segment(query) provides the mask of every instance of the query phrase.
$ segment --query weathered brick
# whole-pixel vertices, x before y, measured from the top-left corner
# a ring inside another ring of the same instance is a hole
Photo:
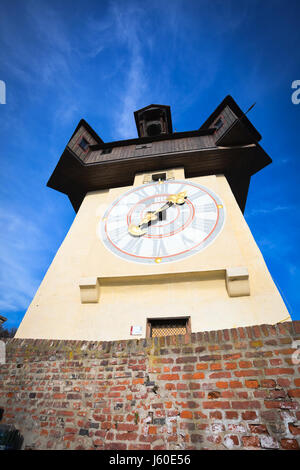
[[[219,448],[290,449],[298,447],[300,413],[299,409],[300,367],[292,362],[292,342],[296,328],[289,323],[283,327],[266,325],[222,331],[205,332],[186,336],[99,343],[38,340],[11,340],[18,348],[18,364],[15,350],[7,348],[9,361],[1,369],[0,399],[4,410],[2,422],[15,424],[26,437],[25,421],[34,426],[36,438],[35,448],[55,449],[62,444],[64,449],[79,449],[83,448],[129,450],[171,449],[179,444],[185,449]],[[30,354],[25,357],[25,344]],[[48,360],[49,355],[55,355],[55,359]],[[52,353],[46,350],[51,343]]]
[[[234,411],[225,411],[225,415],[226,419],[231,420],[235,419],[234,420],[238,419],[238,412]]]
[[[127,440],[137,440],[139,434],[131,432],[126,432],[128,433],[118,433],[116,434],[116,438],[117,442],[119,439],[120,441]]]
[[[246,421],[251,420],[255,420],[257,417],[257,413],[254,411],[246,411],[242,413],[242,419]]]
[[[252,433],[257,434],[269,433],[268,432],[266,425],[262,424],[249,424],[249,429]]]
[[[292,423],[289,423],[288,426],[291,433],[291,434],[296,435],[300,435],[300,426],[297,426]]]
[[[229,378],[231,377],[231,373],[229,372],[216,372],[211,374],[210,373],[209,378],[212,379],[225,378]]]
[[[298,440],[292,439],[285,438],[281,439],[281,445],[283,449],[288,450],[299,450],[299,445],[297,441]]]
[[[265,375],[274,375],[276,376],[280,374],[284,374],[285,375],[290,374],[294,374],[294,369],[292,368],[267,368],[269,369],[265,369]]]
[[[187,357],[183,356],[184,357],[180,357],[176,359],[176,363],[178,364],[183,363],[188,363],[192,362],[193,363],[197,362],[197,358],[196,356],[192,356],[191,358],[191,356]]]
[[[250,447],[259,448],[260,446],[260,441],[258,437],[256,436],[242,436],[241,439],[244,446],[245,447]]]
[[[167,380],[165,381],[174,380],[179,380],[179,375],[177,374],[163,374],[158,376],[158,380]]]
[[[245,400],[241,401],[233,401],[231,404],[232,408],[235,409],[240,409],[244,410],[251,409],[260,409],[261,406],[259,401],[254,401]]]
[[[231,408],[230,403],[229,401],[212,401],[214,400],[207,402],[203,402],[202,405],[204,409],[229,409]]]
[[[288,393],[289,397],[294,397],[299,398],[300,396],[300,389],[290,389],[292,390],[288,390]]]

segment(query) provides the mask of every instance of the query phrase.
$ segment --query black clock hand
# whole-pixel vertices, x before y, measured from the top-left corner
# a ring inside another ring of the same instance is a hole
[[[157,220],[157,214],[166,210],[170,207],[175,204],[181,205],[184,204],[187,197],[186,195],[186,191],[176,194],[170,195],[167,202],[159,209],[153,212],[148,212],[143,218],[141,222],[137,226],[132,224],[128,228],[129,233],[134,236],[140,236],[146,234],[146,229],[141,226],[148,226],[151,221]]]

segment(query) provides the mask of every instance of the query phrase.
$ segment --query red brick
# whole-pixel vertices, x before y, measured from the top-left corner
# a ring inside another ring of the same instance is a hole
[[[75,441],[75,435],[71,434],[73,435],[67,435],[63,436],[63,440],[66,441]]]
[[[206,363],[198,363],[197,365],[196,363],[196,368],[197,370],[201,370],[208,369],[208,364]]]
[[[173,383],[168,383],[165,385],[165,389],[168,390],[175,390],[176,388],[175,384]]]
[[[266,360],[258,359],[260,360],[254,360],[253,363],[254,367],[259,368],[263,367],[268,366],[268,364]]]
[[[289,429],[291,433],[291,434],[296,435],[300,435],[300,426],[295,426],[294,424],[290,423],[289,423]]]
[[[300,397],[300,389],[291,389],[293,390],[288,390],[288,395],[291,397]]]
[[[270,388],[274,388],[276,385],[276,381],[271,379],[262,379],[261,382],[261,387]]]
[[[200,372],[197,372],[193,374],[184,374],[182,378],[184,379],[182,380],[196,380],[203,379],[205,377],[204,373]]]
[[[240,358],[241,356],[241,354],[239,353],[234,353],[230,354],[227,354],[223,356],[223,359],[226,360],[236,360]]]
[[[277,384],[281,387],[285,388],[289,388],[291,384],[291,380],[287,378],[283,378],[281,377],[277,379]]]
[[[137,440],[139,434],[131,432],[127,432],[127,433],[120,434],[116,434],[116,440]]]
[[[296,409],[298,406],[298,404],[294,402],[286,402],[278,400],[279,401],[265,400],[264,403],[266,408],[271,409],[271,408],[290,409]]]
[[[258,381],[256,380],[246,380],[245,383],[246,387],[249,388],[258,388],[259,386]]]
[[[192,419],[193,417],[193,413],[191,411],[185,410],[181,412],[180,417],[184,419]]]
[[[300,378],[296,378],[295,380],[294,378],[294,384],[298,387],[300,387]]]
[[[229,362],[231,363],[225,363],[225,369],[228,370],[236,369],[237,368],[237,364],[233,362]]]
[[[151,444],[130,444],[128,448],[128,450],[150,450],[151,448]]]
[[[277,366],[282,365],[282,360],[280,359],[270,359],[269,361],[271,366]]]
[[[213,411],[215,412],[210,412],[209,416],[211,420],[212,419],[216,419],[221,420],[222,418],[222,413],[219,411]]]
[[[117,428],[118,431],[126,431],[130,432],[134,431],[138,431],[139,427],[138,425],[125,423],[118,423]]]
[[[151,435],[157,434],[157,427],[155,426],[149,426],[148,433]]]
[[[230,407],[230,403],[227,401],[212,401],[208,402],[203,402],[202,405],[204,409],[229,409]]]
[[[260,407],[260,402],[258,401],[250,401],[244,400],[246,401],[233,401],[232,404],[231,403],[233,409],[244,409],[242,410],[251,409],[259,409]]]
[[[196,356],[190,357],[183,356],[185,357],[180,357],[176,359],[176,362],[177,364],[182,363],[197,362],[197,358]]]
[[[226,440],[230,439],[231,440],[233,445],[239,445],[239,441],[238,436],[234,435],[227,435],[226,438]],[[225,441],[225,438],[224,439]]]
[[[294,369],[290,368],[268,368],[270,369],[265,369],[265,375],[273,375],[288,374],[294,374]]]
[[[231,377],[231,373],[229,372],[216,372],[211,374],[210,373],[209,378],[212,379],[225,378],[229,378]]]
[[[263,371],[258,369],[248,369],[250,370],[235,371],[234,374],[237,377],[248,377],[262,375],[263,373]]]
[[[216,381],[216,386],[219,388],[223,389],[228,388],[228,383],[223,381],[218,381],[217,383]]]
[[[230,419],[228,420],[234,419],[238,419],[238,412],[234,411],[226,411],[225,414],[226,419]]]
[[[74,412],[73,411],[59,410],[57,411],[57,415],[62,416],[74,416]]]
[[[173,380],[179,380],[179,375],[177,374],[163,374],[158,376],[158,380],[168,380],[166,381]]]
[[[143,384],[144,384],[144,378],[135,378],[137,379],[133,379],[132,383],[134,384],[132,385]],[[118,397],[120,395],[119,393]]]
[[[66,394],[64,393],[54,393],[52,396],[53,399],[66,399]]]
[[[127,449],[127,445],[124,443],[117,443],[113,442],[115,443],[105,443],[104,445],[104,449],[107,450],[125,450]]]
[[[243,386],[242,382],[236,381],[231,381],[229,382],[230,388],[239,388],[243,387]]]
[[[249,428],[251,432],[255,434],[259,434],[268,433],[266,425],[262,424],[249,424]]]
[[[258,437],[256,436],[243,436],[241,437],[244,447],[260,447],[260,442]]]
[[[242,413],[242,419],[246,421],[251,420],[255,420],[257,417],[257,413],[254,411],[246,411]]]
[[[281,439],[281,445],[283,449],[288,450],[299,450],[299,446],[298,442],[294,439]]]
[[[242,368],[251,368],[252,366],[252,362],[248,361],[240,361],[239,363],[239,367]]]
[[[197,419],[207,419],[207,414],[206,416],[203,412],[199,411],[194,411],[193,414],[194,418]]]

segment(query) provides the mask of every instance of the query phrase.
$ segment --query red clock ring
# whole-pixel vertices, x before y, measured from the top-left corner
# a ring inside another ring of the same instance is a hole
[[[151,235],[149,234],[145,235],[145,238],[150,238],[154,239],[165,238],[172,236],[180,232],[190,225],[190,224],[194,218],[195,214],[195,209],[193,204],[187,198],[186,203],[191,206],[191,212],[186,222],[176,230],[168,233],[170,234],[155,235]],[[131,220],[132,214],[138,205],[139,205],[150,199],[152,199],[158,196],[158,195],[154,195],[153,197],[152,195],[141,200],[136,204],[132,207],[127,215],[127,223],[128,227],[131,223]],[[165,196],[166,198],[171,195],[169,194],[159,194],[160,197],[161,196]]]

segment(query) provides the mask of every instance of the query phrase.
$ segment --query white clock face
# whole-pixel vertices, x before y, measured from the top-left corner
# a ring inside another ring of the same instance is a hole
[[[99,225],[99,234],[105,246],[114,254],[128,261],[150,264],[157,263],[175,262],[196,254],[203,250],[214,241],[223,228],[225,217],[225,208],[223,203],[217,195],[209,189],[196,183],[183,180],[166,181],[154,182],[133,188],[114,201],[106,211]]]

